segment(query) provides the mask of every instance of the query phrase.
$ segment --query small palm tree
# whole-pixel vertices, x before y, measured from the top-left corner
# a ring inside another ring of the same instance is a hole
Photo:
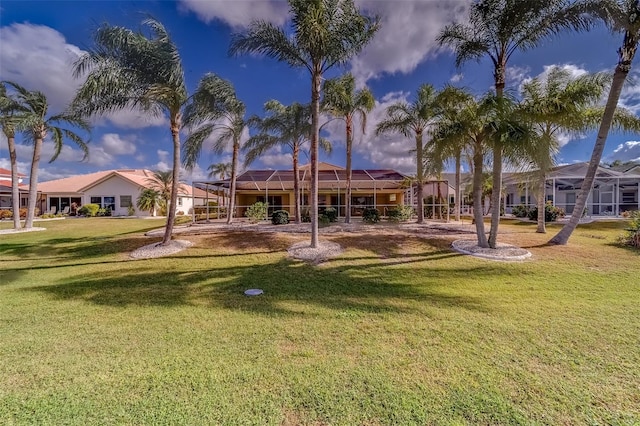
[[[21,113],[23,109],[21,105],[12,96],[8,94],[4,82],[0,86],[0,126],[7,139],[11,170],[12,192],[12,205],[14,229],[20,229],[20,207],[19,184],[16,149],[15,139],[16,127],[20,125]]]
[[[620,32],[624,34],[622,45],[618,50],[619,59],[614,72],[612,82],[594,146],[588,169],[577,198],[575,207],[569,221],[563,227],[548,243],[553,244],[565,245],[578,224],[584,209],[600,163],[609,131],[614,121],[614,115],[621,92],[632,65],[640,39],[640,0],[601,0],[590,3],[592,15],[602,19],[612,32]]]
[[[352,168],[353,124],[354,116],[359,116],[361,125],[362,132],[365,133],[367,113],[371,111],[375,105],[375,100],[372,94],[366,87],[356,91],[355,88],[355,78],[349,73],[341,77],[335,79],[327,80],[324,85],[324,90],[323,109],[335,117],[344,120],[346,129],[346,189],[345,196],[346,202],[345,206],[346,208],[345,223],[349,223],[351,216],[351,190]]]
[[[142,190],[138,198],[136,204],[139,210],[144,211],[148,211],[153,216],[156,207],[160,205],[162,201],[161,193],[151,188],[147,188]]]
[[[296,223],[301,223],[301,211],[299,163],[299,155],[310,138],[311,126],[311,106],[297,103],[285,106],[276,100],[270,100],[263,106],[267,115],[263,118],[255,116],[249,120],[251,126],[257,128],[258,133],[245,142],[245,166],[251,164],[267,151],[277,146],[283,146],[291,150],[292,157],[292,163],[294,178],[294,214]],[[320,148],[326,152],[331,152],[331,144],[322,137],[319,142]]]
[[[589,28],[590,20],[584,13],[585,9],[583,3],[569,0],[482,0],[472,4],[469,10],[468,23],[457,23],[446,26],[439,35],[438,42],[454,49],[457,67],[470,60],[478,60],[488,56],[493,64],[494,83],[497,96],[502,98],[505,87],[508,61],[515,52],[527,50],[536,47],[542,41],[566,29],[585,30]],[[492,148],[493,156],[493,187],[501,188],[503,146],[500,138],[495,140]],[[489,242],[490,248],[495,248],[500,217],[499,205],[501,196],[500,191],[493,191],[492,198],[493,207]]]
[[[196,163],[201,152],[204,141],[216,132],[216,139],[213,145],[213,152],[220,155],[230,143],[232,147],[231,178],[229,209],[227,217],[227,224],[232,223],[234,214],[235,206],[236,179],[238,174],[238,161],[242,135],[247,129],[247,121],[244,116],[246,109],[244,103],[235,97],[235,93],[230,82],[213,75],[209,75],[202,79],[199,87],[194,95],[194,100],[188,107],[186,113],[186,121],[187,127],[194,130],[185,142],[185,149],[183,164],[188,168],[192,168]]]
[[[64,123],[73,127],[89,132],[91,127],[76,111],[67,111],[54,115],[47,114],[49,107],[46,96],[40,91],[30,91],[15,83],[6,82],[15,92],[15,101],[20,104],[20,120],[18,125],[26,140],[31,141],[34,147],[30,173],[28,208],[24,228],[32,228],[35,214],[37,195],[38,171],[42,147],[45,138],[50,134],[55,146],[53,155],[49,162],[53,162],[59,155],[62,149],[64,140],[69,139],[81,148],[84,154],[83,160],[87,158],[89,154],[87,143],[77,132],[58,125]]]
[[[152,176],[146,179],[149,189],[156,191],[162,201],[165,208],[167,214],[175,204],[171,204],[173,187],[173,174],[172,170],[164,171],[157,170],[152,172]],[[177,191],[182,192],[186,191],[184,184],[179,180],[177,187]],[[142,210],[148,210],[147,208]]]
[[[418,89],[417,96],[411,104],[404,102],[395,103],[387,108],[387,117],[376,126],[376,134],[393,133],[399,133],[408,138],[413,137],[415,141],[415,145],[417,172],[417,223],[424,223],[424,195],[423,191],[424,181],[423,149],[424,145],[423,136],[430,125],[434,124],[440,112],[437,93],[432,85],[424,84]]]
[[[208,168],[208,175],[209,179],[218,178],[222,180],[226,179],[231,176],[232,167],[232,163],[229,162],[225,163],[219,163],[211,164]],[[222,206],[225,207],[225,195],[223,190],[222,195]]]
[[[353,0],[289,0],[292,30],[292,37],[283,30],[265,21],[254,21],[246,34],[234,34],[230,48],[230,54],[249,53],[259,53],[286,63],[294,67],[302,67],[307,69],[311,76],[311,112],[312,122],[310,158],[311,166],[311,248],[318,248],[318,164],[320,100],[321,81],[324,73],[336,65],[344,64],[361,51],[372,38],[378,28],[378,18],[363,16],[356,7]]]

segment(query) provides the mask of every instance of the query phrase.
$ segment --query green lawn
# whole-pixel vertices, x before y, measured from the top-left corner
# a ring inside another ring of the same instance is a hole
[[[188,237],[196,246],[167,258],[131,261],[125,253],[150,242],[142,233],[162,222],[97,218],[39,222],[47,231],[0,236],[0,424],[251,424],[374,425],[397,424],[640,424],[640,256],[637,251],[616,247],[615,240],[625,226],[624,221],[580,226],[567,247],[545,247],[548,236],[534,234],[535,224],[503,224],[500,240],[529,248],[534,258],[522,263],[496,262],[459,255],[449,250],[449,240],[408,236],[346,234],[323,236],[346,247],[343,256],[316,267],[289,260],[284,249],[308,236],[237,233],[222,233]],[[244,289],[261,287],[266,294],[252,298],[242,295]]]

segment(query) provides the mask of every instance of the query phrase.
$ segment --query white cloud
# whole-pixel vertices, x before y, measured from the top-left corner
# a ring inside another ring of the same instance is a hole
[[[605,159],[605,161],[610,162],[617,160],[624,162],[631,161],[640,161],[640,141],[629,141],[618,145],[614,151],[608,156]]]
[[[110,124],[119,128],[132,129],[140,129],[149,127],[166,126],[168,129],[169,121],[165,116],[153,116],[137,110],[130,110],[126,109],[108,113],[100,117],[96,117],[93,122],[94,125],[101,126]]]
[[[443,27],[458,18],[465,17],[470,0],[436,0],[426,1],[410,0],[392,1],[358,0],[357,5],[365,11],[381,16],[380,29],[368,46],[351,62],[352,70],[358,81],[362,82],[378,76],[382,73],[410,73],[423,61],[434,56],[441,50],[435,40]]]
[[[640,72],[633,72],[628,76],[622,91],[618,104],[618,106],[626,108],[636,115],[640,112],[640,84],[639,80]]]
[[[534,77],[527,75],[530,69],[526,68],[513,67],[515,68],[511,70],[511,80],[514,86],[517,85],[521,94],[524,85],[529,82],[534,78],[537,78],[541,81],[546,81],[552,69],[556,67],[569,72],[571,78],[576,78],[589,72],[585,69],[573,64],[552,64],[552,65],[543,65],[543,71]],[[509,80],[509,72],[510,68],[507,68],[508,78]]]
[[[281,166],[291,170],[293,158],[291,153],[287,152],[283,152],[282,147],[278,145],[265,153],[264,155],[260,156],[260,162],[267,167],[272,168],[278,168]]]
[[[84,52],[76,46],[66,43],[65,38],[62,34],[50,27],[25,23],[15,23],[8,26],[0,27],[0,38],[2,45],[0,52],[0,74],[3,80],[13,81],[23,86],[29,90],[38,90],[44,93],[51,106],[50,111],[54,113],[64,110],[73,97],[80,82],[73,79],[72,74],[72,63]]]
[[[223,1],[181,0],[180,9],[194,12],[199,19],[209,24],[212,20],[219,20],[236,29],[248,27],[251,22],[255,20],[264,20],[279,26],[283,25],[286,21],[288,17],[288,3],[280,0],[245,0]]]
[[[460,81],[464,78],[464,74],[460,73],[454,75],[450,78],[450,82],[455,83],[459,82]]]
[[[129,140],[124,139],[118,134],[112,133],[108,133],[103,135],[100,141],[105,152],[114,155],[133,155],[136,151],[136,147],[133,141],[135,140],[135,136],[129,136],[128,138]]]

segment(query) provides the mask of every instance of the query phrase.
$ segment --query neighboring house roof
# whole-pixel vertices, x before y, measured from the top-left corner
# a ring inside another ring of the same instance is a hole
[[[627,173],[632,172],[636,174],[640,174],[640,163],[633,162],[629,162],[629,163],[622,164],[614,166],[612,166],[609,168],[623,173]]]
[[[4,168],[0,168],[0,176],[5,177],[3,176],[7,176],[9,179],[11,176],[11,171],[9,170]],[[20,177],[25,177],[27,176],[21,173],[18,173],[17,176]]]
[[[44,193],[82,193],[99,184],[115,176],[119,177],[141,188],[147,188],[149,185],[149,180],[152,178],[153,172],[145,169],[120,169],[116,170],[111,170],[103,171],[82,175],[77,175],[55,180],[38,183],[38,190]],[[192,195],[191,187],[183,183],[180,194],[190,196]],[[204,191],[200,191],[196,193],[196,197],[205,195]]]
[[[345,170],[345,168],[340,166],[325,162],[318,162],[318,169],[319,171],[330,170]],[[308,163],[299,167],[300,170],[309,170],[311,169],[311,165],[312,164]]]

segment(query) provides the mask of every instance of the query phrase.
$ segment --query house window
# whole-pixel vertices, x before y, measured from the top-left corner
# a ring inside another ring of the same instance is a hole
[[[127,208],[131,206],[132,206],[132,196],[130,195],[121,195],[120,198],[120,207],[123,208]]]
[[[28,205],[28,198],[26,197],[22,197],[21,200],[21,207],[27,207]]]
[[[107,196],[103,197],[97,196],[91,196],[90,199],[91,203],[99,205],[101,208],[108,209],[112,211],[116,210],[115,209],[115,197],[113,196]]]
[[[178,197],[177,202],[178,206],[182,206],[183,204],[183,199],[182,197]]]
[[[546,197],[546,201],[553,202],[554,200],[553,201],[553,196],[552,194],[548,194]]]
[[[96,204],[101,206],[102,208],[102,197],[96,197],[92,196],[91,198],[90,196],[90,203],[92,204]]]
[[[636,192],[634,191],[628,192],[630,191],[626,191],[622,192],[622,203],[625,204],[635,203],[636,201]]]

